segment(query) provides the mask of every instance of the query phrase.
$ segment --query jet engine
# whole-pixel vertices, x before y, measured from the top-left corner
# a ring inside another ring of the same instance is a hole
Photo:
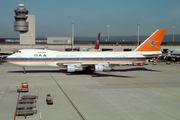
[[[112,70],[111,69],[108,64],[100,64],[93,66],[95,67],[94,70],[96,72],[108,71]]]
[[[82,71],[83,69],[81,65],[67,65],[67,72],[73,72],[78,71]]]

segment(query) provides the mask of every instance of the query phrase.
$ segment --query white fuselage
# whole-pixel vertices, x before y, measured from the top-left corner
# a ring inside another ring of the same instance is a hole
[[[24,50],[20,50],[14,54],[9,56],[5,59],[6,61],[23,67],[30,66],[28,67],[66,67],[64,66],[63,65],[63,63],[68,63],[72,64],[74,63],[89,64],[99,64],[103,63],[114,64],[119,64],[129,62],[134,62],[143,61],[147,59],[148,58],[143,55],[146,54],[151,54],[155,52],[136,52],[132,51],[128,52],[71,52],[47,50],[35,49],[22,49]],[[160,54],[160,52],[156,50],[156,54]],[[61,65],[57,65],[57,63],[62,63],[62,66]]]

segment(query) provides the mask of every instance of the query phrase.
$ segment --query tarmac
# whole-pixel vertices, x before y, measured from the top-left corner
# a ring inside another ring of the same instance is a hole
[[[180,120],[180,64],[175,64],[167,65],[163,62],[157,64],[159,65],[154,65],[150,64],[145,66],[120,66],[109,72],[85,73],[81,72],[73,73],[67,73],[65,69],[59,70],[55,68],[26,68],[27,73],[23,74],[21,67],[6,63],[0,64],[0,120],[21,120],[25,119],[23,116],[18,116],[14,117],[18,96],[17,89],[21,84],[23,82],[28,82],[29,86],[29,92],[25,93],[20,93],[20,98],[23,95],[37,95],[38,97],[35,110],[37,110],[37,114],[29,116],[26,119],[33,120]],[[51,95],[53,101],[53,105],[47,105],[46,100],[47,93]]]

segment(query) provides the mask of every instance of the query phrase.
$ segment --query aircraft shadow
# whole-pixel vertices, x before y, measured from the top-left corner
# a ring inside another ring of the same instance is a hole
[[[159,70],[148,69],[144,67],[135,67],[135,68],[121,69],[115,69],[110,72],[123,72],[136,71],[146,71],[159,72],[163,72]]]
[[[86,75],[94,77],[114,77],[129,78],[133,78],[135,77],[131,76],[118,75],[112,74],[115,72],[122,72],[137,71],[147,71],[158,72],[162,72],[158,70],[156,70],[148,69],[144,67],[136,67],[136,68],[120,69],[116,69],[106,72],[97,73],[95,72],[89,72],[81,71],[70,73],[65,70],[67,69],[55,70],[26,70],[26,74],[31,73],[37,73],[35,74],[42,73],[63,73],[67,75]],[[23,74],[23,71],[21,70],[17,71],[7,71],[7,73],[19,73]]]
[[[27,75],[29,73],[60,73],[62,71],[60,70],[26,70]],[[7,73],[22,73],[23,75],[23,71],[21,70],[17,71],[7,71]]]
[[[137,67],[135,68],[121,69],[115,69],[108,72],[100,73],[92,73],[80,71],[80,72],[69,73],[65,71],[63,71],[67,74],[65,75],[91,75],[93,77],[115,77],[130,78],[135,78],[131,76],[116,75],[111,73],[118,72],[123,72],[138,71],[145,71],[158,72],[162,72],[158,70],[156,70],[148,69],[144,67]]]
[[[82,72],[67,73],[65,74],[68,75],[89,75],[93,77],[115,77],[128,78],[135,78],[131,76],[130,76],[116,75],[111,73],[111,72],[97,73],[92,73],[84,72],[80,71]]]
[[[62,73],[68,75],[86,75],[94,77],[115,77],[130,78],[134,78],[131,76],[127,76],[119,75],[115,75],[109,72],[99,73],[86,72],[82,71],[70,73],[65,70],[26,70],[26,74],[31,73],[31,74],[34,73],[32,74],[36,73],[34,74],[43,73],[58,73],[58,74]],[[23,71],[21,70],[17,71],[7,71],[7,73],[19,73],[23,74]]]

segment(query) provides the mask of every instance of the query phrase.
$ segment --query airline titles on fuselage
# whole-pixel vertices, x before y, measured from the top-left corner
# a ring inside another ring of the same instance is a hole
[[[34,57],[47,57],[47,55],[45,54],[34,54]]]
[[[76,55],[56,55],[56,57],[76,57]],[[34,57],[47,57],[47,55],[45,54],[34,54]]]
[[[56,57],[78,57],[75,55],[56,55]],[[47,57],[47,55],[45,54],[34,54],[34,57]],[[120,56],[115,56],[118,57],[128,57],[128,55],[118,55]]]

